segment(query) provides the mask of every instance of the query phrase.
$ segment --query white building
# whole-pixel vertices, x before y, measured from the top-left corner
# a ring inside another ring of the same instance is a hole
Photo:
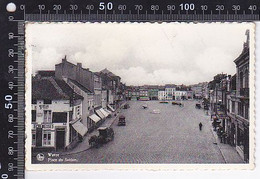
[[[32,123],[32,147],[35,151],[37,149],[44,150],[48,149],[55,150],[63,150],[74,147],[79,139],[80,135],[82,138],[87,132],[87,128],[81,123],[82,119],[82,103],[83,97],[73,92],[72,88],[68,85],[62,80],[58,80],[52,77],[45,77],[43,78],[33,78],[32,81]]]
[[[175,97],[176,85],[167,84],[166,86],[165,84],[165,96],[166,100],[174,100],[175,99],[174,95]]]
[[[159,90],[158,93],[158,100],[166,100],[165,94],[165,90]]]
[[[88,122],[88,117],[92,114],[94,113],[94,93],[82,85],[77,82],[77,81],[70,79],[64,79],[67,83],[74,91],[76,93],[84,97],[83,101],[82,102],[82,123],[89,129],[91,129],[93,124],[94,126],[95,124],[95,122],[91,123]]]

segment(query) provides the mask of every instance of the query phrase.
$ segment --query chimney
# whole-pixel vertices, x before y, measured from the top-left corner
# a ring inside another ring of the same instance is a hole
[[[244,44],[244,48],[249,48],[249,30],[247,29],[245,34],[246,36],[246,42]]]
[[[77,63],[77,67],[83,68],[82,67],[82,63]]]
[[[67,62],[66,55],[65,56],[62,60],[62,63]]]

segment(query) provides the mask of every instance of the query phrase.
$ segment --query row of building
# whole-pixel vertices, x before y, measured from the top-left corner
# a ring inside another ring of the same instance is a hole
[[[33,150],[51,150],[64,150],[72,148],[89,132],[90,132],[106,119],[113,114],[125,97],[123,92],[125,89],[125,85],[121,82],[121,78],[106,69],[99,72],[93,72],[88,69],[83,68],[81,62],[76,65],[67,61],[66,56],[61,63],[55,65],[55,71],[39,71],[36,75],[32,77],[32,128],[32,146]]]
[[[181,100],[198,99],[207,98],[208,96],[207,86],[207,82],[203,83],[200,83],[195,85],[187,86],[183,85],[167,84],[162,86],[158,85],[153,85],[133,86],[127,86],[125,91],[125,95],[128,100]]]
[[[249,95],[249,35],[247,30],[247,40],[244,44],[243,50],[239,57],[234,60],[236,67],[236,74],[233,75],[221,74],[216,75],[212,81],[208,83],[209,95],[209,100],[212,118],[213,118],[215,125],[218,123],[221,130],[221,137],[224,137],[226,142],[233,146],[235,146],[238,152],[247,163],[249,159]]]

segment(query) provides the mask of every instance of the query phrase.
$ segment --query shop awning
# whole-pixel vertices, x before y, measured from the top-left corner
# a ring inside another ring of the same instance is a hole
[[[93,114],[88,117],[96,123],[100,121],[101,119],[95,114]]]
[[[113,112],[115,112],[115,110],[112,106],[108,104],[108,108]]]
[[[106,109],[104,109],[108,114],[112,114],[112,112]]]
[[[107,112],[106,112],[102,107],[100,110],[105,116],[106,117],[110,114]]]
[[[96,110],[95,110],[98,115],[101,119],[104,119],[106,117],[100,110],[100,109]]]
[[[83,125],[80,121],[78,121],[73,124],[72,125],[75,130],[82,136],[84,136],[87,132],[88,131],[87,127]]]

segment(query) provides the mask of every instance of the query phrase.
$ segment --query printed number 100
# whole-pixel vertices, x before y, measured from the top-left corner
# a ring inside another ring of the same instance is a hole
[[[195,5],[193,3],[189,4],[187,3],[183,4],[184,3],[180,4],[180,10],[187,10],[185,11],[191,10],[195,10]]]

